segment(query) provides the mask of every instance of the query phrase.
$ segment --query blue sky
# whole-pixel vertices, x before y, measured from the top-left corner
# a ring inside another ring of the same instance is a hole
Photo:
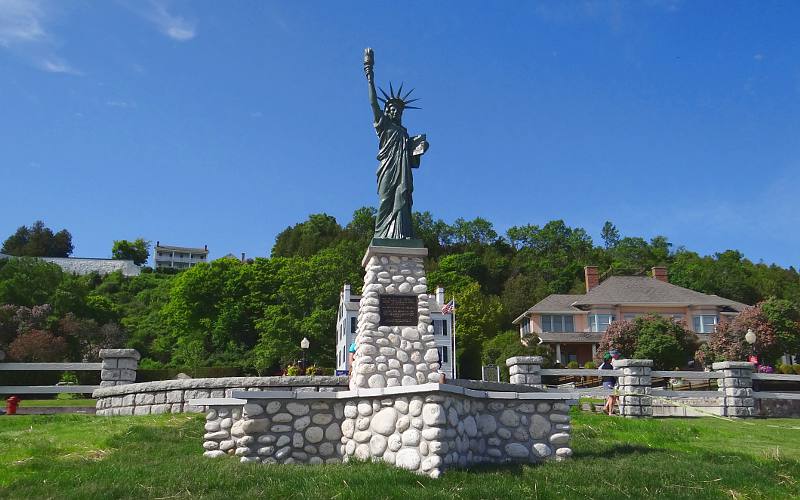
[[[705,255],[734,247],[753,260],[797,266],[800,241],[800,38],[797,34],[800,2],[623,2],[446,2],[88,1],[0,0],[0,237],[37,219],[72,232],[76,256],[108,257],[113,239],[142,237],[175,245],[209,246],[213,258],[227,254],[267,255],[278,232],[316,212],[327,212],[344,223],[358,206],[375,204],[376,146],[361,63],[364,46],[375,48],[377,83],[402,82],[415,88],[423,110],[407,112],[404,121],[411,133],[427,133],[431,146],[415,179],[415,208],[445,219],[487,217],[502,232],[510,226],[560,219],[587,229],[597,242],[603,221],[611,219],[625,236],[663,236]]]

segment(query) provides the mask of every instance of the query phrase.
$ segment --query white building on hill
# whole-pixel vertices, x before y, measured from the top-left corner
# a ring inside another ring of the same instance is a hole
[[[161,245],[158,240],[154,250],[154,260],[156,269],[163,268],[186,269],[202,262],[207,262],[209,252],[206,244],[203,248],[182,247],[165,245]]]
[[[351,285],[345,284],[340,295],[340,300],[337,318],[336,335],[336,369],[342,372],[349,369],[348,363],[349,359],[348,348],[355,339],[357,330],[359,302],[362,296],[351,294]],[[445,303],[445,293],[443,288],[437,287],[435,295],[431,295],[429,301],[435,339],[442,363],[442,370],[448,379],[454,378],[454,368],[453,316],[452,312],[447,314],[442,314],[442,307]]]

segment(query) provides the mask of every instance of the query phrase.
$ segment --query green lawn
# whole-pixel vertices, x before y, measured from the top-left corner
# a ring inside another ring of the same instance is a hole
[[[175,415],[106,418],[78,415],[0,417],[0,498],[288,498],[492,498],[800,498],[800,421],[787,419],[735,421],[717,419],[667,420],[632,420],[579,413],[575,418],[574,456],[570,461],[536,466],[512,466],[447,472],[437,481],[379,464],[357,464],[333,466],[271,466],[238,463],[237,458],[206,459],[201,456],[202,416]]]
[[[95,407],[97,401],[93,399],[47,399],[45,400],[22,400],[19,406],[22,408],[45,407]]]

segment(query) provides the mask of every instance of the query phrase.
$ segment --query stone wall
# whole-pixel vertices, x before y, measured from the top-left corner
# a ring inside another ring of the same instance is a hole
[[[103,387],[94,391],[93,398],[97,399],[96,414],[103,416],[160,414],[164,413],[201,412],[205,411],[204,407],[189,404],[189,400],[200,398],[228,398],[233,391],[293,390],[319,392],[347,390],[347,377],[317,376],[300,376],[298,377],[233,377],[171,380],[142,383],[134,383],[112,387]]]
[[[524,462],[534,463],[549,458],[565,458],[571,456],[569,405],[561,402],[475,398],[463,395],[435,392],[429,394],[397,397],[363,398],[348,401],[344,408],[345,419],[342,428],[345,458],[352,457],[364,460],[378,459],[405,469],[436,477],[445,469],[485,463]]]
[[[423,248],[371,247],[364,258],[365,275],[357,325],[356,348],[352,370],[351,389],[364,388],[377,388],[415,385],[439,381],[439,363],[432,327],[423,258],[428,252]],[[417,323],[412,326],[381,326],[380,299],[387,296],[408,296],[417,298]]]
[[[208,408],[203,448],[205,456],[237,455],[242,462],[283,463],[334,463],[351,459],[378,460],[436,478],[443,470],[483,463],[525,462],[533,463],[548,459],[563,459],[571,456],[570,439],[569,395],[560,394],[477,391],[449,385],[426,384],[407,387],[337,392],[233,392],[234,399],[205,399],[191,401],[195,406]]]
[[[342,462],[341,425],[344,405],[333,400],[306,400],[279,399],[270,401],[253,400],[244,404],[230,405],[225,402],[215,405],[207,411],[203,446],[205,457],[216,457],[231,454],[238,456],[242,462],[283,463],[306,463],[310,464],[337,463]]]

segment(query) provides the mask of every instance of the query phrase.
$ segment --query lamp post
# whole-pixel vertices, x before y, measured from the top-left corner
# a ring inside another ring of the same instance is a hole
[[[746,333],[745,336],[745,341],[750,345],[751,349],[752,356],[756,356],[755,347],[754,345],[757,339],[757,337],[753,330],[749,328]]]
[[[300,345],[302,350],[302,372],[305,376],[306,370],[306,352],[309,348],[310,344],[309,340],[305,336],[301,341]]]

